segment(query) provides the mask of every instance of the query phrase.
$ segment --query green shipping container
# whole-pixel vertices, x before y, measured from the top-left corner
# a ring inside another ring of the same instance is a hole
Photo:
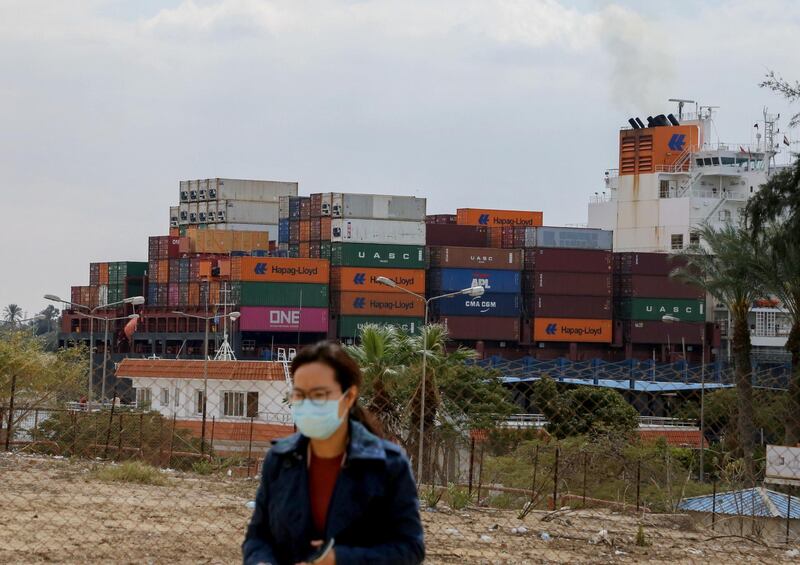
[[[329,260],[331,256],[331,242],[322,242],[320,245],[320,258]]]
[[[320,284],[299,284],[277,283],[241,282],[241,306],[248,306],[311,307],[322,308],[328,308],[329,294],[328,285]]]
[[[623,319],[649,321],[661,321],[663,316],[668,315],[677,318],[682,322],[705,322],[705,303],[701,300],[675,299],[645,298],[632,298],[621,301],[617,309],[617,316]]]
[[[109,276],[108,285],[122,285],[127,277],[143,277],[148,267],[148,262],[112,262],[108,264]]]
[[[349,338],[357,337],[363,325],[368,323],[384,325],[394,325],[413,335],[419,335],[423,322],[422,318],[386,317],[346,316],[341,316],[338,321],[338,335],[340,338],[351,337]]]
[[[144,296],[144,288],[143,279],[136,279],[128,282],[125,292],[124,298],[128,298],[138,296]],[[126,285],[123,284],[119,287],[124,288]]]
[[[331,247],[331,266],[382,267],[414,269],[425,269],[425,255],[423,246],[383,244],[333,243]]]

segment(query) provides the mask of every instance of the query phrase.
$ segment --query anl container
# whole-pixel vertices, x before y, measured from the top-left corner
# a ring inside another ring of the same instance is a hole
[[[327,308],[329,303],[328,284],[294,284],[274,283],[242,282],[239,288],[241,306],[283,306]]]
[[[476,286],[483,286],[488,293],[519,293],[521,289],[521,274],[516,271],[489,269],[430,269],[429,274],[430,286],[431,290],[446,292],[453,292]]]
[[[378,267],[420,269],[425,268],[424,247],[409,245],[381,244],[332,243],[329,248],[332,266]]]
[[[611,251],[613,247],[613,231],[598,229],[542,226],[542,227],[524,228],[523,246],[527,248],[558,248],[591,249]]]
[[[365,219],[333,219],[331,223],[331,242],[356,243],[398,244],[411,245],[425,245],[425,224],[417,221],[404,221]]]
[[[367,324],[390,325],[394,326],[412,335],[416,335],[420,333],[423,323],[422,318],[404,317],[381,317],[359,316],[340,316],[337,323],[338,335],[341,338],[358,338],[363,327]]]
[[[441,316],[464,316],[487,317],[509,317],[520,318],[522,301],[520,294],[497,294],[491,293],[475,298],[464,295],[439,300],[433,303],[434,312]]]
[[[446,247],[429,247],[429,260],[431,268],[483,268],[520,271],[523,266],[521,250],[512,250],[475,247],[476,248],[448,246]]]
[[[369,219],[402,220],[424,222],[426,214],[426,200],[421,198],[402,196],[344,193],[331,193],[331,217],[336,218],[352,219],[357,218]]]

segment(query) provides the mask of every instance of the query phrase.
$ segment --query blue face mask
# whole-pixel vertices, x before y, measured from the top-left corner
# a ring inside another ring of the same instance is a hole
[[[339,404],[346,392],[338,399],[325,401],[321,404],[316,404],[307,398],[291,405],[293,419],[299,431],[307,437],[321,440],[328,439],[341,425],[344,417],[339,415]]]

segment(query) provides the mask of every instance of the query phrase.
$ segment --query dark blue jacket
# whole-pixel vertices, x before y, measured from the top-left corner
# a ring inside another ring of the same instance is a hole
[[[336,565],[359,564],[418,564],[424,560],[424,546],[417,491],[408,460],[401,448],[372,434],[359,422],[350,419],[350,438],[345,461],[337,480],[328,511],[325,539],[335,538]],[[316,538],[311,516],[307,465],[308,437],[296,434],[277,442],[268,453],[263,465],[260,485],[256,494],[255,509],[242,547],[245,564],[267,563],[276,565],[301,563],[312,553],[310,542]]]

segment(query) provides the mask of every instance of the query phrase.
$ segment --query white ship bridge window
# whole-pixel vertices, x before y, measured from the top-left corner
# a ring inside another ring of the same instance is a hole
[[[699,245],[700,241],[700,237],[699,233],[695,232],[691,232],[689,236],[689,241],[690,245]]]
[[[699,166],[703,166],[703,159],[701,158],[697,158],[696,161],[696,165]]]
[[[683,249],[683,234],[671,234],[671,250],[679,250]]]

